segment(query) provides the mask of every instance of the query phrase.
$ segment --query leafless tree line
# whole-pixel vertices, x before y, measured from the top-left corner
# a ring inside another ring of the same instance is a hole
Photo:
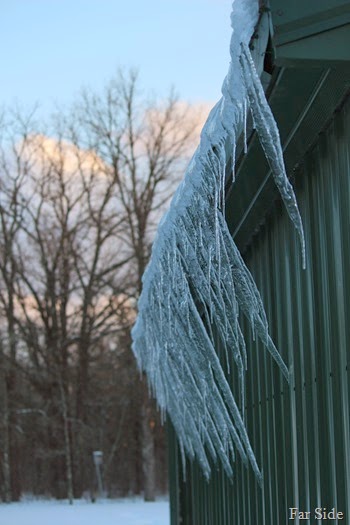
[[[108,495],[144,492],[146,499],[153,499],[156,492],[166,490],[166,455],[163,430],[154,403],[149,401],[145,381],[137,371],[131,351],[130,329],[135,318],[137,300],[142,287],[142,275],[148,260],[156,224],[185,162],[199,120],[188,118],[188,107],[181,105],[172,93],[165,102],[143,100],[136,75],[133,71],[118,74],[100,95],[84,91],[70,111],[56,115],[45,131],[35,121],[35,115],[25,116],[17,111],[4,112],[1,119],[0,174],[0,424],[1,497],[5,501],[17,500],[24,492],[72,498],[96,490],[92,451],[103,450],[103,482]]]

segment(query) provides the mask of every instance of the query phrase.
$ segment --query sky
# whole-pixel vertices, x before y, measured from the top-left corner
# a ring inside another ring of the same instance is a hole
[[[25,108],[30,108],[39,101],[41,114],[46,116],[58,106],[62,107],[71,103],[82,87],[89,87],[100,92],[119,67],[139,69],[140,84],[145,93],[152,93],[164,98],[173,85],[181,99],[194,103],[215,103],[221,96],[221,86],[229,65],[230,15],[232,0],[0,0],[0,106],[8,106],[16,102]]]

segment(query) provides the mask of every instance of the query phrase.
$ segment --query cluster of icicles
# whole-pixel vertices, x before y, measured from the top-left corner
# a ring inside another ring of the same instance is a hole
[[[237,450],[244,463],[250,463],[259,481],[261,476],[244,422],[244,380],[247,363],[245,344],[240,325],[240,312],[246,317],[255,335],[261,339],[288,380],[288,370],[269,335],[264,307],[254,281],[230,235],[224,216],[226,163],[235,161],[235,146],[240,135],[245,132],[247,111],[251,112],[253,122],[284,203],[300,237],[303,259],[305,259],[303,229],[294,193],[286,176],[278,130],[265,96],[249,50],[249,43],[258,19],[258,0],[236,0],[233,4],[232,20],[231,61],[230,68],[222,89],[223,97],[213,109],[201,134],[201,142],[173,199],[169,210],[161,222],[153,248],[151,260],[143,277],[143,290],[139,302],[139,313],[133,332],[133,347],[140,369],[146,372],[151,390],[163,414],[168,414],[176,431],[182,453],[198,460],[206,477],[210,477],[209,455],[213,461],[220,461],[229,477],[233,474],[232,465]],[[228,363],[231,355],[238,370],[240,396],[238,400],[234,398],[215,349],[218,342],[226,353]],[[233,153],[227,156],[228,145]]]

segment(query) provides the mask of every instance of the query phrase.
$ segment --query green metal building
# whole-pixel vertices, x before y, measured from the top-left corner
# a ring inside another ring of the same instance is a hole
[[[350,334],[350,3],[339,0],[272,0],[260,23],[268,25],[269,40],[264,45],[264,71],[262,77],[268,99],[279,128],[288,174],[295,188],[306,236],[307,266],[303,271],[297,238],[275,188],[268,165],[255,133],[250,134],[247,154],[241,156],[233,191],[227,195],[226,216],[231,232],[260,290],[268,317],[271,335],[291,371],[291,382],[287,385],[276,365],[260,343],[251,339],[250,330],[245,330],[249,364],[246,379],[246,424],[253,448],[264,477],[263,486],[259,486],[251,469],[245,468],[237,458],[233,480],[229,480],[221,468],[213,465],[213,474],[209,482],[205,481],[198,464],[187,462],[184,474],[174,431],[169,427],[171,518],[172,525],[275,525],[300,522],[290,508],[310,513],[302,523],[316,523],[315,508],[344,513],[331,523],[350,523],[350,386],[349,382]],[[227,375],[234,392],[237,382],[235,376]],[[256,45],[261,46],[258,30]]]

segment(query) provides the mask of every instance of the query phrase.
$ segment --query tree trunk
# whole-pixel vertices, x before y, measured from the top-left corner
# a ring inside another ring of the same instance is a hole
[[[10,457],[9,422],[10,424],[9,417],[8,392],[6,374],[4,367],[4,358],[1,356],[2,363],[0,363],[0,383],[2,403],[2,416],[1,421],[2,425],[2,465],[4,485],[4,498],[5,502],[11,502],[12,497],[11,490],[11,474]]]
[[[155,423],[152,410],[151,401],[148,396],[147,387],[144,381],[143,390],[144,396],[143,396],[141,413],[142,445],[142,456],[144,485],[144,501],[155,501],[156,491],[156,466],[155,455],[154,432]]]
[[[71,442],[69,433],[68,418],[68,411],[66,395],[62,381],[60,377],[60,387],[61,399],[64,430],[65,455],[66,469],[67,495],[70,504],[73,504],[73,498],[74,500],[73,491],[73,474],[72,465]]]

